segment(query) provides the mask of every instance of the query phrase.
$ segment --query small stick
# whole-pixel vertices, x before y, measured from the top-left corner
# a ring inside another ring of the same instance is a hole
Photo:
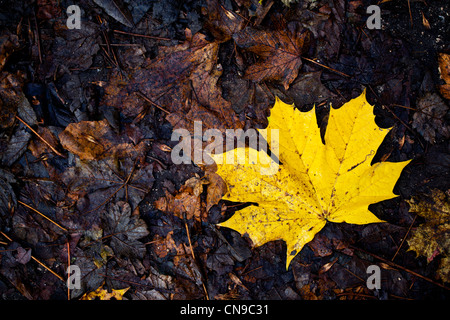
[[[118,30],[113,30],[114,33],[117,33],[127,35],[140,37],[152,39],[159,40],[172,41],[173,39],[161,37],[154,36],[144,35],[133,33],[126,32]]]
[[[408,2],[408,7],[410,18],[411,28],[413,25],[413,21],[411,9],[410,2],[410,0],[406,1]]]
[[[68,240],[67,243],[67,248],[68,264],[68,270],[70,270],[70,245]],[[70,287],[71,286],[67,285],[67,299],[70,300]],[[70,274],[67,275],[69,281]]]
[[[146,101],[148,102],[159,109],[168,114],[170,114],[170,112],[165,109],[154,102],[147,97],[143,94],[141,92],[137,92],[135,93]]]
[[[400,245],[392,258],[391,261],[394,261],[395,258],[403,244],[407,237],[417,217],[417,216],[416,214],[412,222],[407,231],[407,232],[403,238]]]
[[[4,233],[0,231],[0,232],[8,241],[12,242],[12,239]]]
[[[33,256],[30,257],[39,264],[50,272],[55,276],[62,281],[64,281],[64,279],[59,275],[52,270]]]
[[[37,21],[36,15],[34,13],[34,22],[36,30],[36,40],[38,48],[38,54],[40,63],[42,64],[43,60],[42,59],[41,47],[40,40],[40,36]]]
[[[19,120],[21,122],[29,129],[44,143],[56,154],[62,157],[66,158],[66,156],[65,156],[59,152],[48,142],[41,136],[30,126],[23,120],[18,116],[16,114],[15,118]]]
[[[45,215],[41,213],[41,212],[34,208],[19,200],[17,202],[22,205],[32,210],[40,215],[44,218],[48,220],[63,230],[67,232],[68,230],[57,223]]]
[[[54,275],[59,279],[63,281],[65,280],[44,264],[41,262],[36,258],[32,255],[31,254],[31,259],[32,259],[42,266]],[[0,232],[8,241],[12,242],[13,240],[8,236],[4,233],[0,231]]]
[[[322,64],[315,61],[311,59],[304,57],[300,57],[303,59],[307,61],[311,62],[329,70],[333,72],[341,75],[347,77],[351,78],[351,76],[339,71]]]
[[[121,44],[112,43],[108,44],[111,46],[115,46],[119,47],[124,46],[139,46],[139,44]],[[100,46],[107,46],[107,44],[100,44]],[[96,69],[98,68],[94,68],[92,69]]]
[[[194,262],[196,258],[195,257],[191,241],[188,227],[186,220],[184,221],[187,235],[190,248],[191,254],[194,260]]]

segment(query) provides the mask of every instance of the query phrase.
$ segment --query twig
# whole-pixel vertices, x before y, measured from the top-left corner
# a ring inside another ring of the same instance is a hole
[[[0,231],[0,232],[8,241],[12,242],[12,239],[4,233]]]
[[[43,267],[50,272],[55,276],[62,281],[64,281],[64,279],[59,275],[52,270],[33,256],[31,256],[31,260],[32,259],[42,266]]]
[[[19,117],[20,116],[15,115],[15,118],[21,122],[29,129],[44,143],[56,154],[62,157],[66,158],[66,156],[57,151],[54,147],[41,136],[29,125],[23,120]]]
[[[99,205],[95,208],[88,211],[85,213],[89,213],[97,210],[105,204],[116,194],[123,188],[125,187],[126,198],[128,194],[128,192],[127,187],[133,173],[134,172],[137,159],[137,157],[130,173],[127,178],[120,187],[116,190],[105,200]],[[130,187],[132,187],[139,190],[142,190],[138,188],[130,185]],[[110,168],[111,170],[112,171],[117,175],[112,168]],[[119,175],[119,177],[122,181],[125,179],[122,179]]]
[[[190,236],[189,230],[186,219],[186,212],[183,213],[183,218],[185,225],[187,235],[190,249],[193,260],[193,262],[197,267],[198,269],[198,266],[196,258],[194,254],[194,252]],[[204,280],[202,275],[201,278],[201,280],[203,288],[203,289],[205,293],[206,300],[209,300],[209,295],[203,280]]]
[[[139,44],[123,44],[111,43],[108,45],[113,46],[119,47],[126,46],[139,46]],[[100,46],[107,46],[107,44],[100,44]],[[98,68],[93,68],[96,69]]]
[[[192,257],[194,260],[194,261],[196,260],[193,249],[192,243],[190,237],[188,226],[186,220],[184,220],[186,231],[188,239],[189,244]]]
[[[113,30],[114,33],[117,33],[132,36],[147,38],[156,40],[160,40],[171,41],[175,39],[173,39],[167,38],[154,36],[144,35],[134,33],[126,32],[118,30]]]
[[[311,59],[304,57],[300,57],[303,59],[310,62],[320,66],[329,70],[333,72],[349,78],[351,78],[351,76],[337,70],[322,64],[315,61]]]
[[[43,60],[42,59],[41,47],[40,40],[40,36],[37,21],[36,15],[34,12],[34,20],[36,31],[36,41],[38,49],[38,54],[40,63],[42,64]]]
[[[413,26],[413,21],[411,9],[410,2],[410,0],[406,1],[408,2],[408,7],[410,19],[411,27]]]
[[[41,212],[34,208],[19,200],[17,202],[22,205],[32,210],[37,213],[41,216],[54,224],[63,230],[67,232],[68,230],[57,223],[45,215],[41,213]]]
[[[71,260],[70,255],[70,245],[68,240],[67,243],[67,248],[68,264],[68,269],[66,270],[70,270],[70,258]],[[67,289],[67,299],[70,300],[70,287],[68,284]],[[68,279],[66,280],[69,280],[70,274],[67,274]]]
[[[114,50],[111,48],[109,40],[107,35],[105,31],[106,30],[102,30],[103,36],[105,40],[108,50],[109,53],[112,53],[114,59],[114,63],[117,68],[119,68],[119,63],[115,54]],[[100,16],[97,16],[98,20],[99,20],[100,24],[103,24],[102,20]]]
[[[424,276],[404,267],[397,264],[391,261],[385,259],[377,255],[360,248],[350,245],[349,247],[353,249],[357,250],[370,255],[375,258],[382,261],[387,264],[391,266],[402,270],[422,279],[431,283],[447,290],[450,290],[450,288],[439,283],[431,279]]]
[[[168,114],[170,114],[170,112],[165,109],[154,102],[147,97],[139,91],[135,93],[146,101],[159,109],[164,112]]]
[[[59,275],[52,270],[40,261],[32,255],[31,254],[31,259],[32,259],[42,266],[43,267],[54,275],[59,279],[63,281],[65,280]],[[1,233],[8,241],[12,242],[13,240],[8,236],[4,233],[0,231],[0,235]]]
[[[400,245],[394,255],[391,259],[391,261],[394,261],[395,258],[403,244],[407,237],[417,217],[417,215],[415,215],[415,216],[405,235],[402,240]]]

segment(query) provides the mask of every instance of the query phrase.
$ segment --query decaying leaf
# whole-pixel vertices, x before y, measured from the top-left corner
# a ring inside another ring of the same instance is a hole
[[[145,245],[137,240],[144,237],[149,234],[148,233],[147,227],[144,221],[132,213],[130,205],[126,202],[121,201],[110,205],[104,215],[107,224],[106,231],[107,235],[111,235],[111,246],[117,256],[121,256],[136,257],[143,258],[145,251]]]
[[[220,89],[216,84],[222,72],[217,64],[219,46],[217,42],[208,42],[205,36],[199,33],[192,35],[187,29],[185,42],[174,47],[160,48],[160,53],[156,59],[147,61],[143,67],[134,69],[129,75],[129,81],[124,81],[121,76],[117,74],[113,75],[112,80],[105,89],[106,95],[105,102],[109,105],[118,108],[127,116],[134,117],[144,111],[146,105],[166,110],[169,114],[167,119],[176,128],[185,128],[192,131],[194,120],[202,121],[205,128],[242,128],[243,125],[231,108],[231,103],[222,98]]]
[[[334,96],[334,94],[325,87],[322,83],[320,79],[322,71],[304,73],[295,80],[291,85],[287,92],[293,100],[295,105],[300,108],[310,104],[317,104],[322,102]]]
[[[81,300],[123,300],[123,295],[128,291],[129,287],[124,289],[120,289],[118,290],[112,289],[110,293],[108,290],[103,288],[105,287],[103,285],[99,287],[99,288],[92,292],[84,294],[80,299]]]
[[[52,49],[48,49],[51,54],[46,55],[44,62],[49,74],[56,72],[57,68],[61,68],[67,70],[67,68],[75,68],[78,70],[87,70],[92,64],[94,55],[100,50],[100,33],[97,24],[91,21],[83,21],[81,29],[67,29],[64,19],[58,19],[55,28],[57,34],[54,40],[50,45]]]
[[[440,52],[438,61],[439,63],[439,69],[441,77],[445,82],[445,84],[439,86],[440,92],[444,98],[449,99],[450,99],[450,54],[441,53]]]
[[[19,38],[15,35],[10,33],[7,29],[5,29],[1,31],[0,38],[0,71],[2,70],[7,60],[11,53],[15,51],[20,46],[19,42]]]
[[[245,22],[243,18],[232,11],[227,9],[221,1],[215,0],[207,0],[208,10],[208,18],[206,25],[207,27],[214,36],[221,41],[226,41],[230,40],[233,34],[240,31],[244,26]]]
[[[22,90],[23,84],[25,81],[25,75],[21,73],[13,74],[3,72],[0,76],[0,160],[3,165],[9,166],[15,162],[25,151],[31,137],[31,133],[24,124],[16,119],[17,116],[30,126],[36,125],[38,121],[34,111]],[[7,129],[16,124],[17,121],[18,124],[13,131]]]
[[[237,212],[228,220],[220,225],[234,229],[243,234],[247,233],[255,245],[261,245],[269,241],[283,239],[287,246],[287,258],[286,267],[301,250],[324,226],[326,222],[362,224],[383,222],[368,210],[369,204],[396,197],[392,190],[403,169],[410,161],[394,163],[386,162],[371,164],[377,149],[390,129],[381,129],[375,124],[372,106],[368,103],[364,94],[346,103],[339,109],[331,109],[323,145],[316,119],[315,108],[308,112],[301,112],[277,99],[270,116],[268,130],[260,132],[267,141],[271,141],[271,129],[277,129],[279,136],[279,146],[269,142],[272,152],[279,148],[279,158],[282,164],[278,166],[264,151],[246,148],[244,153],[242,148],[233,149],[222,155],[212,155],[218,166],[217,173],[224,179],[228,186],[228,192],[223,199],[240,202],[256,202],[259,206],[251,205]],[[230,157],[238,157],[238,164],[221,163]],[[255,159],[251,164],[247,159]]]
[[[175,196],[171,195],[166,189],[166,196],[159,199],[154,204],[156,209],[166,212],[170,212],[182,219],[190,219],[194,218],[198,220],[206,219],[204,208],[202,211],[202,202],[199,195],[203,192],[203,185],[208,182],[197,177],[193,177],[188,179]]]
[[[445,282],[450,282],[450,188],[445,193],[435,188],[430,195],[423,195],[417,196],[408,201],[410,207],[410,211],[418,214],[426,219],[426,222],[420,225],[417,229],[413,231],[411,237],[407,240],[409,245],[409,250],[415,251],[417,255],[421,255],[427,257],[427,261],[431,262],[436,256],[441,255],[440,267],[437,271],[438,276]]]
[[[446,138],[450,138],[450,126],[446,121],[447,114],[449,110],[448,106],[438,94],[434,93],[428,93],[423,97],[419,98],[417,102],[417,111],[414,113],[412,127],[418,130],[425,140],[431,143],[435,143],[437,134]]]
[[[205,176],[208,181],[207,190],[207,198],[206,211],[208,212],[211,207],[219,202],[223,195],[225,194],[226,190],[226,186],[224,182],[220,177],[220,176],[213,172],[207,171]]]
[[[114,133],[107,120],[105,119],[100,121],[84,121],[69,124],[63,132],[59,136],[62,146],[69,151],[79,156],[83,160],[100,160],[106,157],[116,156],[121,157],[129,157],[137,154],[137,153],[143,145],[134,146],[131,140],[125,135],[120,136]]]
[[[10,212],[17,204],[17,199],[13,189],[11,185],[12,184],[17,182],[13,174],[7,171],[0,168],[0,217],[8,216]]]
[[[264,31],[255,29],[251,27],[247,27],[233,36],[235,41],[238,46],[259,56],[259,61],[246,69],[245,78],[256,81],[271,80],[280,80],[286,90],[288,89],[290,84],[294,81],[302,64],[301,55],[305,49],[309,46],[309,31],[299,32],[292,23],[291,27],[286,30]]]
[[[96,4],[105,10],[106,13],[117,21],[128,27],[132,28],[134,24],[133,25],[133,20],[130,12],[129,12],[128,8],[124,6],[122,2],[118,0],[93,0],[95,4]]]

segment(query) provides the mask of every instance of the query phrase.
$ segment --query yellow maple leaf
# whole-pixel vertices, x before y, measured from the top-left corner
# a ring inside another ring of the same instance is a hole
[[[223,199],[240,202],[257,202],[258,206],[252,205],[237,212],[228,220],[218,225],[233,229],[243,234],[247,233],[255,245],[259,246],[273,240],[285,240],[287,247],[286,269],[291,261],[327,222],[359,224],[383,222],[368,210],[369,204],[396,197],[392,190],[402,171],[409,161],[395,163],[391,162],[371,163],[379,145],[390,130],[377,127],[374,120],[373,107],[366,101],[365,92],[358,97],[348,102],[338,109],[331,109],[323,145],[317,124],[315,108],[308,112],[301,112],[277,98],[271,113],[267,130],[258,130],[270,144],[272,129],[278,129],[280,166],[263,151],[247,148],[237,148],[220,155],[212,155],[218,166],[217,172],[226,182],[228,190]],[[245,159],[259,159],[251,164],[239,158],[232,165],[228,160],[234,157],[248,157]],[[267,168],[278,168],[275,174],[266,175],[261,168],[265,162]]]
[[[121,300],[123,299],[123,295],[128,291],[129,287],[124,289],[120,289],[118,290],[112,289],[110,293],[108,290],[104,289],[102,284],[101,286],[94,291],[85,294],[79,299],[82,300],[93,300],[97,299],[102,300],[109,300],[113,299],[117,300]]]

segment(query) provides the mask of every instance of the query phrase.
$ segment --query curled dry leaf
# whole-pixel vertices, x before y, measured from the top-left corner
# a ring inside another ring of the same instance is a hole
[[[225,193],[227,189],[226,184],[220,176],[214,172],[207,171],[205,176],[208,182],[207,187],[207,199],[206,211],[208,212],[211,207],[219,203],[219,202]]]

